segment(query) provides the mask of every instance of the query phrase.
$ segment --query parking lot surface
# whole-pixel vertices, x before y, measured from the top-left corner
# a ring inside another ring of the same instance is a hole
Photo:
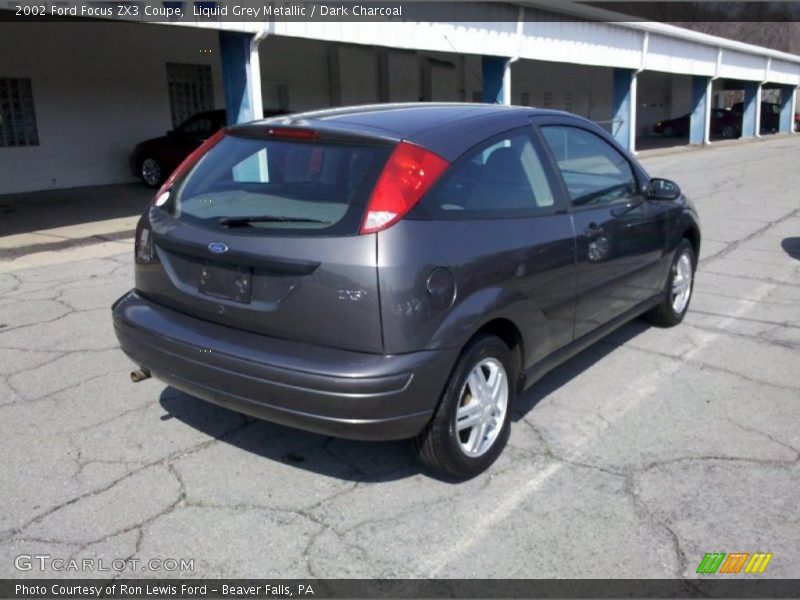
[[[800,464],[800,136],[651,157],[642,161],[651,174],[675,179],[698,206],[705,233],[694,297],[685,323],[667,331],[636,320],[546,376],[518,400],[509,446],[490,471],[464,484],[444,483],[421,473],[406,443],[361,443],[332,439],[256,421],[191,398],[152,379],[133,385],[128,377],[132,364],[118,350],[110,318],[110,304],[133,285],[130,240],[67,250],[50,265],[31,255],[0,264],[0,482],[4,494],[0,519],[0,577],[85,576],[93,573],[17,570],[15,557],[35,554],[66,558],[194,560],[193,570],[151,571],[141,564],[98,575],[229,577],[692,577],[705,552],[773,552],[765,577],[800,577],[798,494]]]

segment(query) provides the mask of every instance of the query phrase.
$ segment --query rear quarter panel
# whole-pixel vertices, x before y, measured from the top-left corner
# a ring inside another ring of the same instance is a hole
[[[402,353],[425,349],[460,348],[485,324],[497,318],[504,318],[514,322],[522,335],[527,365],[571,341],[575,306],[574,240],[571,218],[566,213],[552,216],[493,220],[443,221],[405,220],[378,234],[378,271],[384,342],[386,353]],[[452,306],[443,309],[435,307],[426,288],[427,277],[437,267],[447,268],[452,274],[457,286]]]

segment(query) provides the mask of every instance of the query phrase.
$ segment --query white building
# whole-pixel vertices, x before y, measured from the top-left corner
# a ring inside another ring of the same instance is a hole
[[[743,136],[758,136],[762,89],[780,89],[780,132],[791,132],[800,72],[800,57],[656,23],[635,22],[532,21],[540,4],[522,0],[513,5],[475,5],[487,15],[486,21],[457,23],[383,22],[222,22],[167,24],[135,22],[0,22],[0,194],[133,181],[127,158],[136,142],[162,135],[189,114],[211,108],[227,108],[229,123],[260,118],[262,108],[293,111],[357,103],[431,100],[500,102],[565,109],[604,124],[624,146],[635,150],[637,138],[649,135],[655,122],[690,113],[689,143],[709,143],[710,110],[720,89],[744,89]],[[500,9],[506,11],[508,21],[491,21]],[[578,7],[561,9],[572,18]],[[14,4],[0,0],[0,10]],[[593,10],[599,20],[607,14]]]

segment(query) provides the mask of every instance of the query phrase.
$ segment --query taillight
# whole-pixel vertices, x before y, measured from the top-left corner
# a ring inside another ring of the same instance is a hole
[[[181,177],[207,152],[224,137],[224,130],[220,129],[203,143],[183,160],[171,175],[167,179],[155,195],[154,202],[158,205],[163,204],[168,198],[168,193],[173,184]]]
[[[362,234],[377,232],[390,226],[409,212],[449,165],[448,161],[428,150],[416,145],[401,141],[395,148],[383,169],[370,198],[360,232]]]

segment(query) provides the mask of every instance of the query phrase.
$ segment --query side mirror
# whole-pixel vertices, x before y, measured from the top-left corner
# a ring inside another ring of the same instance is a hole
[[[648,190],[648,198],[654,200],[674,200],[681,196],[681,192],[679,186],[674,182],[670,180],[658,178],[650,179]]]

